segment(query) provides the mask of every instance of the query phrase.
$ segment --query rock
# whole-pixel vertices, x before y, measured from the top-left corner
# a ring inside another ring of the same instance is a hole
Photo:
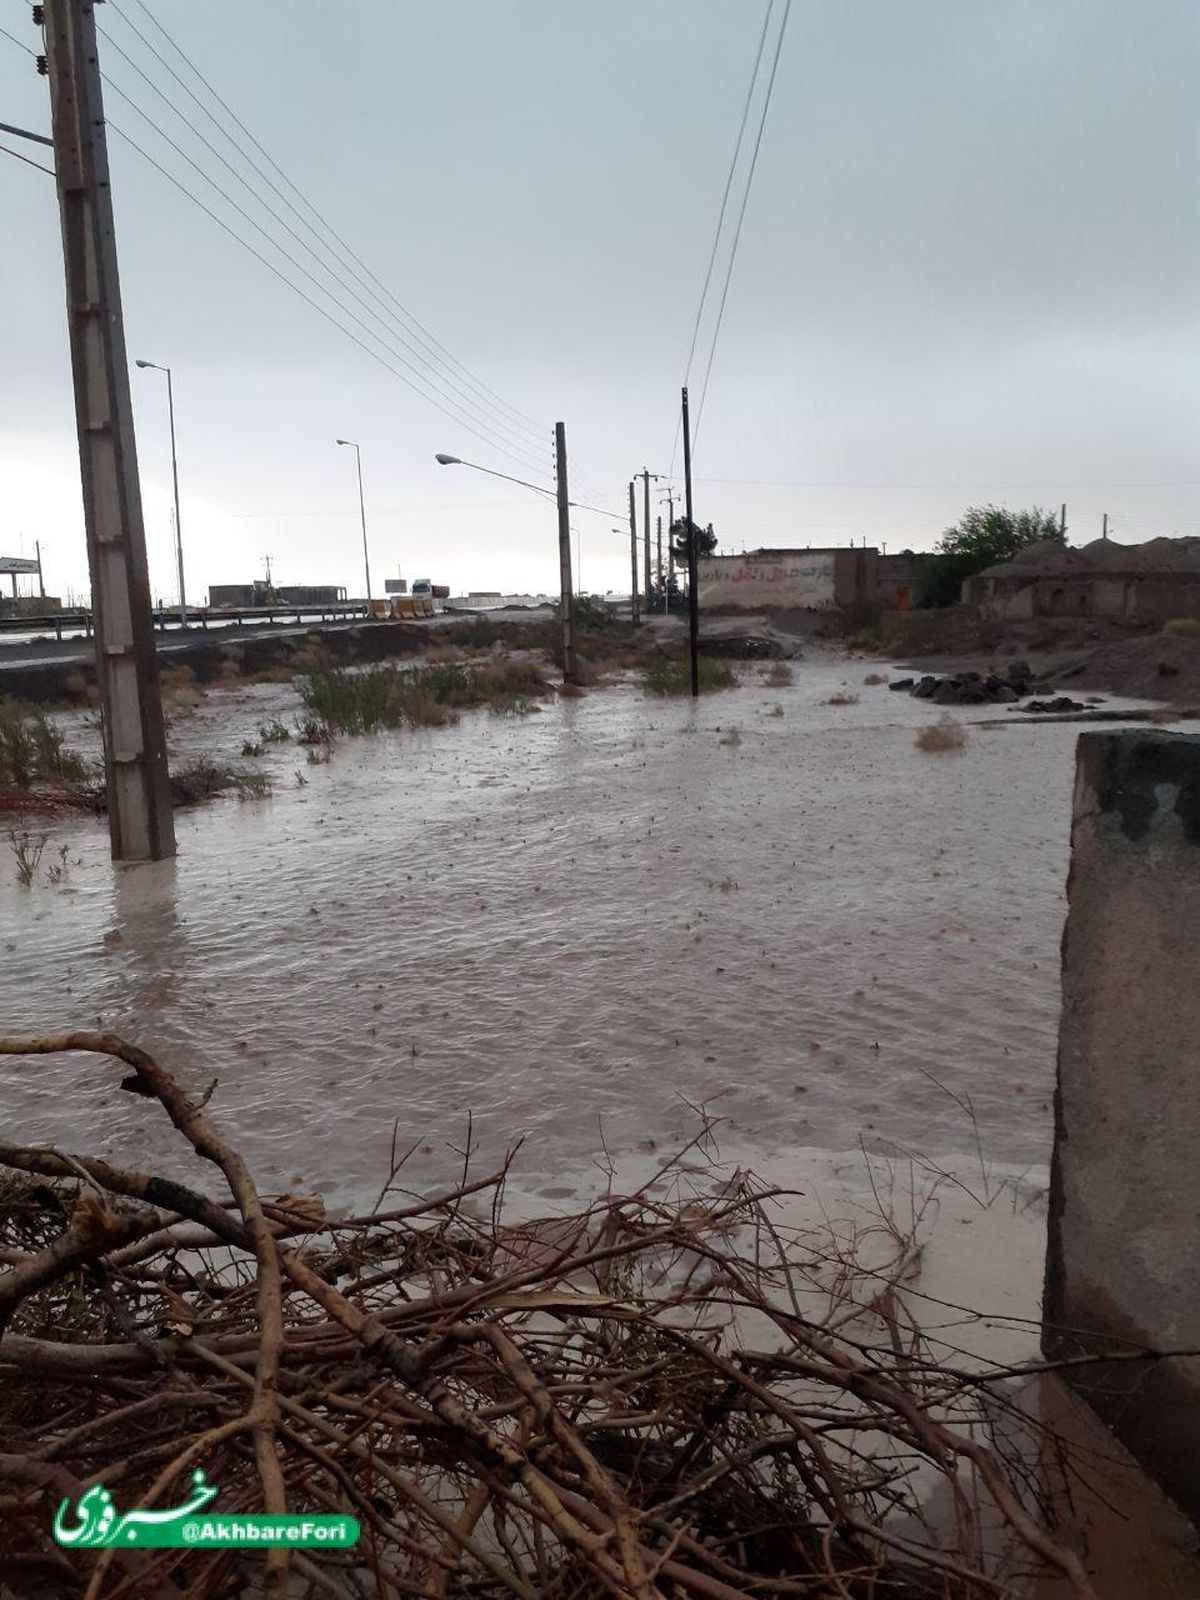
[[[887,686],[890,691],[913,691],[916,680],[911,677],[890,681]]]
[[[1005,684],[1000,684],[989,693],[989,699],[994,703],[1016,703],[1020,698],[1015,689]]]
[[[1060,696],[1045,700],[1034,699],[1029,701],[1022,707],[1023,711],[1039,714],[1061,714],[1082,711],[1086,709],[1085,705],[1066,696]]]
[[[960,687],[954,680],[944,679],[937,683],[929,697],[936,705],[951,705],[959,703]]]
[[[927,699],[932,697],[938,685],[938,679],[931,675],[924,675],[912,691],[915,698]]]
[[[1010,682],[1017,683],[1026,682],[1034,676],[1032,670],[1027,660],[1022,658],[1009,662],[1007,669],[1007,676]]]

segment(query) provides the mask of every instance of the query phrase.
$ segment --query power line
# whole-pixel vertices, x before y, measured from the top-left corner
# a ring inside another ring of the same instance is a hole
[[[44,166],[19,152],[5,145],[0,144],[0,151],[11,156],[52,177],[57,177],[54,169]]]
[[[258,151],[344,254],[341,262],[380,305],[379,295],[369,287],[355,267],[372,280],[412,328],[415,336],[432,353],[437,353],[461,374],[464,381],[510,414],[539,438],[544,437],[545,427],[511,405],[474,375],[409,311],[337,232],[317,208],[283,170],[253,133],[167,31],[142,0],[137,0],[139,8],[226,114]],[[110,6],[213,122],[243,158],[327,251],[337,259],[339,254],[326,243],[294,204],[229,133],[124,12],[111,0]],[[347,265],[345,257],[355,266]]]
[[[0,35],[7,39],[19,49],[31,56],[36,60],[38,54],[31,47],[0,26]]]
[[[412,390],[448,417],[494,448],[517,459],[522,459],[508,442],[489,431],[486,424],[478,422],[469,415],[451,407],[458,404],[453,396],[446,397],[449,404],[444,404],[426,391],[422,384],[432,385],[432,381],[417,373],[389,343],[387,339],[348,307],[275,238],[183,149],[152,117],[117,84],[106,76],[105,83],[137,112],[162,139],[190,166],[296,270],[301,274],[344,315],[354,322],[404,367],[409,368],[407,374],[385,362]],[[180,183],[177,187],[211,216],[216,215]],[[116,130],[147,159],[151,159],[123,130]],[[332,318],[327,319],[349,336],[349,330]],[[233,229],[226,229],[242,243],[247,244]],[[160,172],[167,172],[156,162],[152,162]],[[317,304],[308,295],[309,304]],[[254,251],[260,260],[266,259]],[[532,459],[531,451],[526,459]]]
[[[355,299],[371,319],[378,320],[378,314],[357,290],[315,253],[310,243],[258,192],[226,157],[180,109],[176,104],[106,30],[101,30],[106,43],[117,52],[133,71],[163,100],[179,119],[200,142],[242,186],[256,203],[262,206],[275,222],[287,232],[300,248],[326,273],[333,279],[337,286]],[[458,381],[451,372],[447,377],[447,381],[458,386],[458,394],[447,390],[441,383],[439,374],[433,364],[409,338],[394,316],[387,314],[396,331],[395,335],[389,334],[389,338],[397,337],[414,358],[434,375],[428,377],[422,372],[422,379],[447,398],[470,412],[479,411],[479,402],[475,396]],[[487,425],[491,428],[502,430],[522,449],[529,449],[529,441],[525,436],[526,430],[519,430],[505,418],[497,416],[487,418]],[[225,132],[198,99],[197,102],[233,146],[245,157],[236,142]],[[187,87],[169,65],[164,62],[166,68],[186,91]],[[244,212],[241,213],[268,238],[265,230]],[[406,359],[395,351],[396,357],[408,366]],[[209,182],[207,173],[197,167]],[[152,51],[153,47],[144,41]],[[323,250],[329,248],[322,244]]]
[[[921,493],[949,491],[967,493],[978,493],[985,490],[1024,490],[1037,489],[1049,493],[1050,479],[924,483],[885,482],[866,480],[772,480],[700,476],[695,481],[726,485],[815,489],[885,490]],[[1147,482],[1118,484],[1108,483],[1064,483],[1054,479],[1054,493],[1080,491],[1156,490],[1200,487],[1200,481]]]
[[[744,103],[736,141],[725,184],[706,272],[694,323],[683,380],[685,386],[689,381],[701,323],[724,226],[729,198],[741,150],[775,1],[768,0],[753,66]],[[673,473],[680,438],[681,418],[677,417],[675,437],[671,459],[671,469]]]
[[[742,200],[703,382],[693,439],[693,448],[698,439],[709,382],[744,221],[774,86],[783,43],[790,15],[792,0],[785,0],[784,12],[776,44],[769,78]]]
[[[105,124],[232,238],[329,323],[377,362],[445,414],[494,447],[494,441],[479,433],[474,426],[455,417],[442,406],[418,389],[412,379],[335,318],[328,310],[292,280],[254,246],[245,239],[210,207],[183,184],[165,167],[109,118]]]

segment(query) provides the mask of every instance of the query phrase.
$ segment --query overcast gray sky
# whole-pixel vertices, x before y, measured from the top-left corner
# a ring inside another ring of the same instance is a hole
[[[396,571],[477,589],[552,589],[557,579],[553,507],[520,488],[432,462],[438,449],[550,484],[552,422],[566,420],[574,495],[624,516],[631,472],[670,469],[690,332],[765,6],[754,0],[361,0],[354,6],[147,0],[149,10],[370,269],[477,378],[534,422],[511,461],[497,446],[436,411],[293,294],[114,133],[110,141],[129,353],[174,366],[189,593],[258,575],[269,552],[277,579],[362,585],[353,455],[332,442],[347,435],[362,446],[376,590]],[[969,502],[1068,504],[1072,539],[1094,537],[1106,509],[1118,539],[1200,531],[1200,164],[1200,16],[1190,0],[794,0],[696,455],[696,509],[728,550],[756,544],[869,542],[926,549]],[[0,263],[0,554],[43,543],[52,590],[84,589],[86,573],[55,199],[50,179],[0,153],[5,248]],[[180,122],[177,107],[254,183],[255,178],[134,33],[133,23],[204,98],[138,0],[100,5],[108,117],[314,296],[318,293],[149,126],[126,94],[324,282],[321,271]],[[158,374],[132,373],[152,577],[156,593],[174,597],[165,394]],[[47,130],[47,91],[29,57],[0,36],[0,120]],[[579,515],[586,587],[628,590],[628,552],[607,516]],[[27,6],[0,0],[0,26],[37,47]],[[496,403],[474,391],[486,434],[497,428]],[[381,308],[340,297],[374,329]],[[161,99],[120,51],[168,93]]]

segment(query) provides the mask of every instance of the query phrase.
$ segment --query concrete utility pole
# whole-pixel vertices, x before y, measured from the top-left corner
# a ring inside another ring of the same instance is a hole
[[[672,541],[674,520],[674,495],[672,491],[660,498],[660,504],[667,503],[669,512],[667,533],[668,563],[667,583],[664,592],[664,611],[669,613],[670,605],[670,586],[675,570],[675,555]]]
[[[1064,541],[1066,537],[1067,525],[1066,515],[1067,509],[1066,503],[1062,503],[1060,511],[1060,533]]]
[[[44,579],[40,546],[40,541],[35,541],[35,548],[38,573],[39,593],[40,597],[45,598],[45,590]]]
[[[571,561],[567,456],[564,424],[560,421],[555,426],[556,487],[560,562],[560,600],[564,683],[577,683],[577,670],[574,625],[574,604]]]
[[[667,608],[667,596],[663,570],[662,529],[662,519],[660,514],[656,519],[656,552],[657,584],[663,588],[664,614]]]
[[[1107,541],[1108,537],[1108,514],[1106,511],[1103,515],[1102,530],[1102,539]]]
[[[635,626],[640,620],[640,612],[638,578],[637,541],[635,492],[635,480],[629,482],[629,500],[631,551],[631,618]]]
[[[685,479],[685,511],[687,526],[686,543],[689,589],[689,643],[692,697],[698,699],[699,691],[698,649],[699,631],[699,613],[697,567],[697,553],[693,512],[691,458],[691,440],[688,395],[688,390],[685,385],[682,390],[682,425]]]
[[[659,474],[650,474],[646,468],[639,474],[635,474],[635,479],[640,476],[644,484],[644,511],[643,520],[644,542],[644,594],[645,606],[648,612],[652,609],[652,589],[650,531],[650,490],[649,486],[651,479],[658,482]]]
[[[156,668],[152,613],[123,324],[93,4],[87,0],[46,0],[44,16],[56,170],[65,266],[67,302],[93,612],[112,856],[119,861],[147,861],[174,856],[175,842],[162,708]]]

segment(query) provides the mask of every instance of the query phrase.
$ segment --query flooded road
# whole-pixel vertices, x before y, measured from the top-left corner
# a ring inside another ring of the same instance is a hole
[[[103,1025],[144,1044],[194,1085],[220,1079],[211,1105],[268,1188],[304,1182],[342,1201],[375,1192],[397,1125],[399,1147],[415,1144],[408,1181],[437,1181],[468,1130],[483,1160],[524,1135],[526,1157],[559,1195],[587,1185],[602,1141],[616,1154],[670,1141],[701,1103],[730,1121],[729,1137],[751,1148],[897,1146],[941,1159],[982,1148],[992,1162],[1040,1167],[1049,1158],[1058,972],[1076,726],[973,728],[965,752],[930,756],[913,749],[914,730],[935,715],[925,704],[860,683],[870,662],[797,662],[793,686],[767,689],[750,669],[741,688],[689,705],[648,699],[631,683],[513,719],[469,712],[457,727],[341,741],[328,765],[309,766],[296,743],[274,746],[259,763],[277,784],[270,801],[228,801],[178,814],[179,859],[161,866],[113,869],[100,823],[54,825],[44,861],[68,844],[64,879],[21,890],[9,864],[0,873],[4,1031],[29,1034]],[[117,1068],[73,1058],[0,1062],[8,1133],[168,1168],[179,1161],[174,1137],[144,1100],[113,1092]],[[265,685],[212,694],[173,730],[176,751],[235,755],[260,722],[296,713],[291,686]],[[858,704],[824,704],[847,684]]]

